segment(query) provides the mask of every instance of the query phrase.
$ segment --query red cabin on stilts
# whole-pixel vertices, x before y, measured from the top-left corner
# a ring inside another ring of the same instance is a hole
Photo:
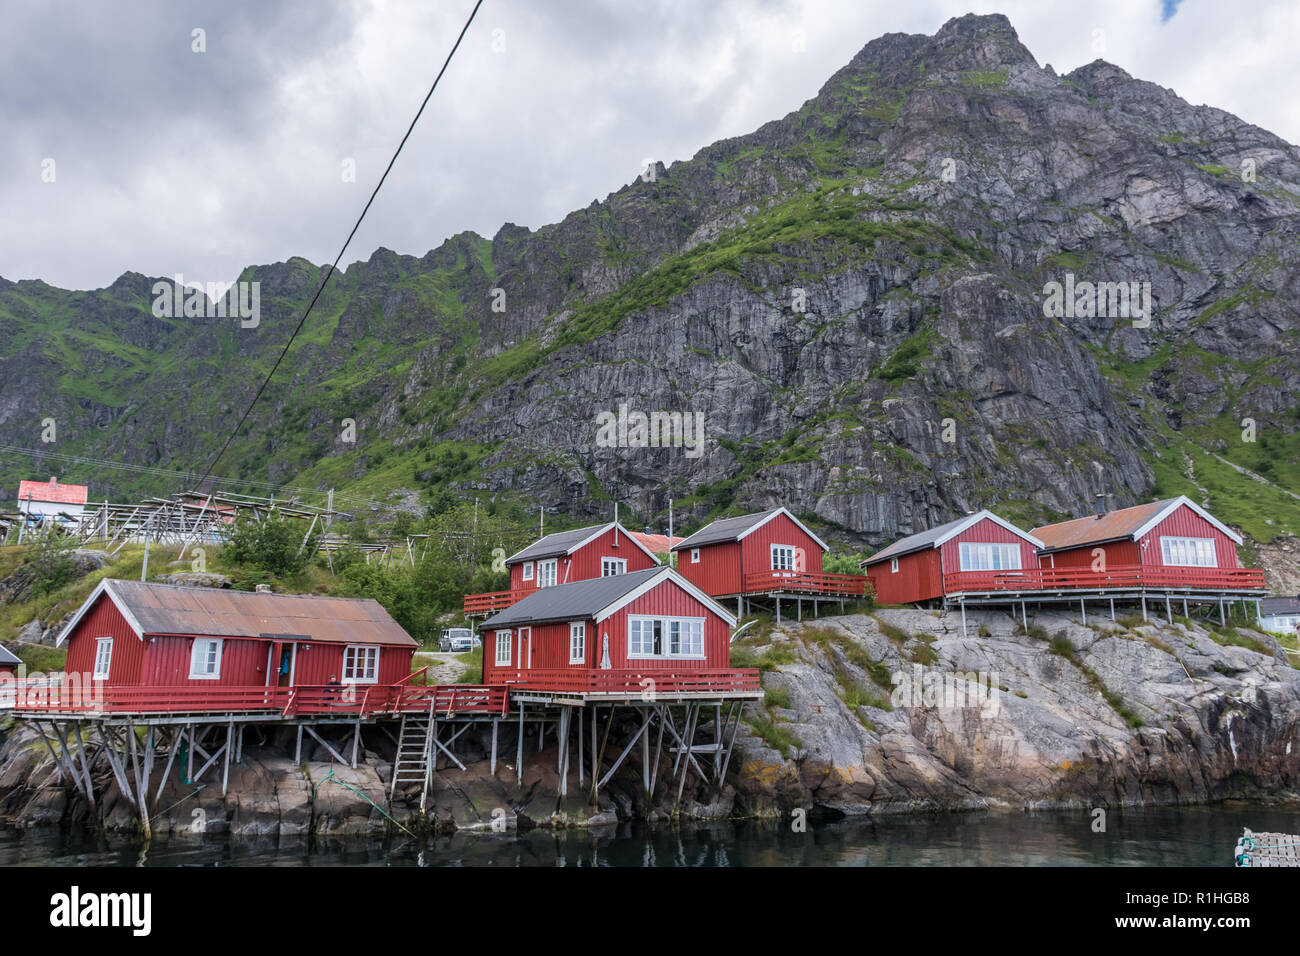
[[[899,539],[861,564],[871,580],[880,604],[908,604],[941,599],[951,592],[953,572],[999,572],[1014,578],[1016,574],[1037,568],[1037,549],[1041,543],[1035,537],[987,510]]]

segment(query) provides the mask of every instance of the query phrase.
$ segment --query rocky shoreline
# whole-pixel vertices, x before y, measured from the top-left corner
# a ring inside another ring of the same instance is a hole
[[[797,810],[824,817],[987,809],[1068,809],[1243,800],[1269,802],[1300,800],[1300,674],[1271,635],[1188,622],[1090,621],[1088,627],[1065,615],[1031,616],[1028,630],[1006,613],[969,613],[966,637],[956,615],[916,610],[880,611],[768,628],[736,646],[736,659],[753,658],[762,668],[767,700],[749,705],[725,787],[714,793],[689,778],[679,807],[675,790],[660,783],[656,801],[646,804],[636,752],[603,791],[597,808],[576,786],[560,801],[553,737],[538,750],[535,735],[526,737],[523,785],[517,785],[513,730],[503,725],[501,755],[494,775],[488,767],[486,733],[467,732],[456,744],[465,771],[443,761],[421,818],[416,787],[399,791],[390,808],[391,743],[381,731],[369,730],[357,769],[338,764],[320,746],[295,765],[292,738],[283,728],[249,731],[241,763],[232,764],[226,798],[210,771],[204,785],[184,785],[174,771],[150,821],[154,836],[218,832],[240,837],[371,836],[386,832],[513,831],[535,828],[601,827],[631,820],[779,818]],[[56,782],[53,761],[33,729],[9,720],[0,726],[0,827],[95,824],[109,831],[135,831],[140,823],[104,765],[95,771],[99,800],[95,817],[73,787]]]

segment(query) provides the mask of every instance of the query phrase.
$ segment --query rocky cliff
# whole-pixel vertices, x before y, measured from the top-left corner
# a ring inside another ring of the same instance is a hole
[[[1002,15],[954,18],[933,36],[892,34],[873,40],[798,111],[669,166],[658,165],[610,197],[535,231],[507,224],[490,240],[466,233],[419,258],[381,250],[336,278],[219,473],[245,479],[353,489],[359,496],[444,487],[462,495],[519,496],[573,516],[607,512],[610,497],[658,525],[672,496],[687,519],[782,502],[842,540],[873,545],[985,505],[1029,523],[1081,513],[1100,492],[1115,506],[1185,492],[1261,542],[1283,541],[1267,560],[1290,569],[1300,520],[1300,330],[1297,325],[1300,150],[1266,131],[1097,61],[1063,76],[1037,63]],[[129,272],[108,288],[83,294],[0,280],[0,442],[33,447],[45,416],[60,424],[55,450],[175,469],[201,469],[242,412],[257,377],[269,369],[323,271],[295,259],[248,269],[241,278],[261,282],[261,323],[250,329],[231,319],[154,318],[149,278]],[[633,410],[702,413],[707,443],[698,457],[679,447],[601,447],[595,418],[626,403]],[[1044,308],[1049,283],[1130,283],[1138,316],[1110,301]],[[159,479],[86,468],[96,497],[159,489]],[[0,477],[9,495],[30,466],[7,461]],[[357,422],[358,442],[343,440],[346,418]]]
[[[1231,798],[1294,801],[1300,796],[1300,674],[1269,636],[1181,619],[1172,624],[1129,618],[1079,621],[1055,614],[1030,617],[1028,630],[1004,613],[971,612],[965,637],[958,617],[933,611],[885,611],[768,628],[737,647],[737,662],[750,658],[764,669],[765,702],[750,704],[724,788],[712,793],[690,776],[679,808],[666,756],[652,804],[642,794],[638,747],[592,808],[574,783],[568,801],[559,801],[553,733],[538,748],[534,731],[527,736],[522,787],[516,783],[514,725],[505,726],[496,774],[488,768],[486,735],[465,734],[455,745],[465,771],[443,763],[430,796],[429,823],[436,829],[598,826],[624,819],[683,817],[768,817],[792,813],[847,815],[979,809],[1113,808],[1122,805],[1199,803]],[[383,734],[370,730],[356,771],[332,762],[324,747],[309,748],[296,766],[289,732],[250,732],[241,763],[232,767],[229,796],[222,800],[218,782],[183,785],[174,773],[153,817],[154,833],[228,832],[240,835],[366,834],[392,826],[418,828],[418,790],[401,791],[386,817],[392,745]],[[86,820],[87,807],[71,788],[55,782],[51,757],[31,731],[13,724],[0,731],[0,817],[15,826]],[[107,765],[96,768],[101,796],[98,818],[109,828],[134,829],[136,816],[117,791]]]

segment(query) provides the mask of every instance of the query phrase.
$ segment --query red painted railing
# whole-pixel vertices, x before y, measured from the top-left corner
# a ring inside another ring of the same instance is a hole
[[[484,615],[504,610],[537,590],[533,589],[521,589],[466,595],[463,604],[463,613],[467,616]]]
[[[751,593],[783,591],[847,597],[863,597],[868,579],[865,575],[855,575],[774,570],[746,572],[743,581],[744,593]]]
[[[1103,571],[1094,571],[1089,567],[1045,568],[999,571],[976,571],[952,572],[944,574],[944,592],[948,595],[977,592],[1077,590],[1117,590],[1143,588],[1198,590],[1265,590],[1264,571],[1256,569],[1198,568],[1128,565],[1110,567]]]
[[[760,691],[759,671],[755,669],[672,670],[555,668],[545,669],[494,670],[492,677],[494,681],[503,682],[513,691],[525,690],[591,694],[672,696],[679,694],[714,694],[751,693]]]
[[[114,687],[70,681],[59,682],[46,677],[21,680],[0,682],[0,709],[22,713],[137,714],[214,713],[276,713],[284,717],[303,715],[377,716],[428,712],[432,703],[435,714],[447,716],[466,713],[505,713],[509,705],[506,687],[475,685],[371,685],[359,684],[289,687]]]

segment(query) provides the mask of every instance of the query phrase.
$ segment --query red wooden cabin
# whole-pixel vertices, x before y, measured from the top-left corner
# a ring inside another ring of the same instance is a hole
[[[1043,542],[1038,561],[1046,579],[1063,579],[1076,571],[1084,575],[1082,581],[1132,578],[1132,584],[1149,587],[1254,588],[1263,586],[1262,573],[1242,568],[1236,549],[1242,538],[1187,497],[1182,496],[1044,526],[1031,532]]]
[[[465,615],[484,614],[505,609],[540,588],[642,570],[660,565],[659,559],[639,539],[616,522],[548,534],[505,561],[509,574],[509,590],[466,596],[464,606]]]
[[[375,600],[248,592],[104,579],[60,634],[58,644],[67,646],[67,672],[114,687],[216,689],[229,688],[324,686],[329,684],[392,685],[409,677],[416,643]]]
[[[638,694],[650,678],[661,693],[758,691],[757,672],[730,669],[729,637],[736,618],[701,590],[665,565],[624,574],[563,584],[538,591],[482,623],[484,651],[483,678],[487,685],[508,684],[517,689],[594,694]]]
[[[841,597],[860,597],[864,594],[865,578],[857,575],[824,574],[822,560],[828,546],[783,506],[772,510],[738,517],[718,519],[674,545],[679,573],[706,593],[716,598],[779,594]]]
[[[22,664],[21,660],[2,645],[0,645],[0,674],[16,675],[18,667]]]
[[[1038,539],[988,510],[982,511],[897,540],[861,564],[874,586],[877,601],[882,604],[909,604],[939,599],[951,592],[953,572],[1000,572],[1011,576],[1037,568]]]

